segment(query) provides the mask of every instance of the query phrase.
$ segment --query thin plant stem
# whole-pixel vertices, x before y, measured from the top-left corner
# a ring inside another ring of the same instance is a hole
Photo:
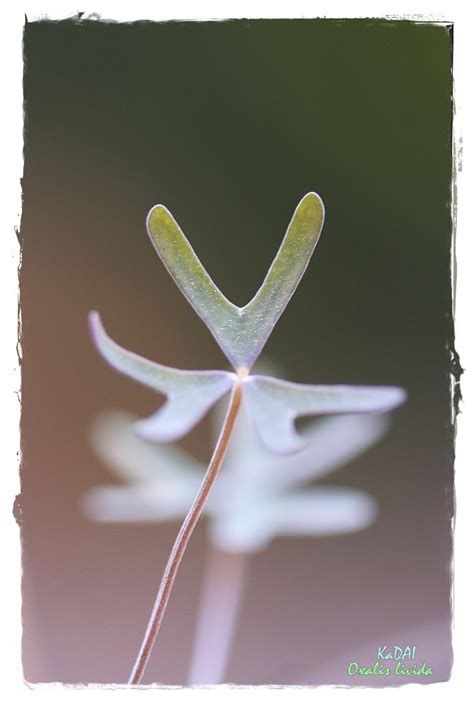
[[[162,621],[177,573],[189,540],[201,514],[210,491],[222,464],[227,450],[241,403],[241,390],[240,383],[238,380],[233,388],[227,413],[212,457],[199,490],[189,511],[181,527],[169,557],[141,647],[127,684],[139,684],[142,680],[145,669],[150,657],[156,637]]]
[[[218,684],[223,681],[232,645],[248,563],[248,554],[242,551],[229,551],[216,548],[211,548],[207,558],[203,585],[196,624],[189,678],[189,685],[206,684]]]

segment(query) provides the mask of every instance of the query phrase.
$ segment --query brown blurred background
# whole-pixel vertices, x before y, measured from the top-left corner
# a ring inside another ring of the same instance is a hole
[[[81,496],[93,485],[115,482],[92,452],[87,435],[96,413],[116,406],[145,416],[158,406],[158,396],[111,371],[96,354],[87,331],[87,311],[98,308],[109,333],[121,344],[159,362],[182,368],[226,368],[226,361],[208,331],[178,291],[148,242],[143,222],[150,207],[161,201],[172,211],[214,279],[234,303],[245,304],[261,282],[300,196],[315,189],[324,199],[328,216],[321,240],[303,281],[265,349],[292,380],[318,383],[391,384],[407,387],[410,401],[396,413],[393,429],[381,445],[325,481],[365,489],[377,499],[381,513],[374,527],[354,535],[320,539],[279,539],[253,561],[226,681],[250,684],[363,683],[346,675],[346,664],[358,654],[369,664],[379,644],[415,645],[434,668],[433,682],[448,678],[451,661],[450,620],[451,519],[453,514],[453,445],[449,385],[453,341],[450,275],[451,215],[451,32],[441,25],[400,21],[241,21],[232,22],[107,24],[95,22],[39,22],[25,25],[25,157],[21,287],[22,337],[22,496],[24,672],[28,682],[124,682],[134,659],[177,526],[102,526],[85,521],[79,506]],[[206,544],[205,526],[200,523],[185,558],[145,682],[185,684]],[[211,452],[207,420],[182,442],[195,455],[205,461]]]

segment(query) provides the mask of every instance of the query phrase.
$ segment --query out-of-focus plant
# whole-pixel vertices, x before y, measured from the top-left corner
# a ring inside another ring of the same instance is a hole
[[[273,455],[263,447],[253,431],[246,413],[239,414],[221,475],[205,506],[212,549],[208,562],[198,615],[190,675],[190,684],[213,684],[222,682],[231,647],[249,555],[264,549],[275,536],[323,536],[357,531],[371,524],[376,516],[376,504],[368,494],[352,488],[307,486],[307,482],[324,476],[359,456],[383,437],[389,424],[388,416],[350,415],[317,419],[303,429],[307,444],[300,452],[284,455]],[[91,436],[95,452],[127,484],[92,488],[85,496],[84,509],[91,519],[103,522],[164,522],[184,517],[201,480],[205,466],[178,447],[152,444],[137,436],[133,428],[136,418],[116,410],[96,419]],[[215,411],[215,429],[222,424],[222,412]]]
[[[151,209],[147,219],[147,229],[156,250],[181,291],[206,324],[234,368],[234,372],[178,370],[157,364],[121,347],[106,334],[97,312],[90,313],[90,329],[98,350],[107,362],[118,371],[168,396],[164,406],[152,416],[137,423],[136,428],[143,437],[158,441],[174,441],[190,431],[217,400],[230,390],[231,394],[228,410],[210,462],[201,485],[179,532],[166,567],[141,648],[129,679],[131,685],[141,681],[166,608],[180,562],[225,456],[242,401],[262,441],[267,448],[278,453],[288,453],[303,448],[306,442],[294,427],[297,416],[389,411],[405,400],[405,392],[401,388],[380,386],[373,387],[340,385],[326,386],[293,383],[270,377],[250,374],[252,368],[305,271],[320,235],[324,218],[324,207],[317,193],[308,193],[298,204],[279,250],[260,288],[250,302],[242,308],[232,304],[215,285],[169,211],[160,204]]]

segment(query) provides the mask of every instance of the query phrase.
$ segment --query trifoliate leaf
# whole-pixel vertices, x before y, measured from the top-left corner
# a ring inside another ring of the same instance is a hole
[[[147,219],[148,233],[160,257],[181,291],[208,327],[224,353],[236,369],[251,368],[298,285],[311,257],[319,237],[324,222],[324,208],[320,197],[312,191],[304,197],[297,206],[279,250],[260,288],[250,302],[245,307],[239,307],[230,302],[214,283],[172,215],[164,205],[156,205],[150,212]]]
[[[276,452],[285,453],[303,449],[305,442],[304,438],[296,432],[294,421],[299,416],[384,412],[392,409],[406,400],[406,392],[398,387],[375,386],[319,385],[300,384],[263,376],[255,375],[246,378],[242,383],[244,400],[249,414],[255,422],[256,429],[267,448]]]
[[[235,374],[223,371],[201,371],[179,370],[155,363],[121,347],[106,334],[97,312],[90,312],[90,330],[98,350],[107,362],[119,372],[167,396],[167,402],[152,416],[137,423],[137,429],[143,437],[158,441],[172,441],[183,436],[197,424],[215,402],[232,387],[236,379]]]

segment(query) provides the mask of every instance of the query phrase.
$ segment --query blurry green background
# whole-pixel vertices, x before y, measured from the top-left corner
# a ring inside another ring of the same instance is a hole
[[[260,284],[299,199],[309,190],[318,191],[326,205],[326,226],[308,270],[265,350],[291,380],[318,383],[393,384],[408,388],[410,401],[397,412],[392,432],[378,448],[327,480],[365,489],[376,497],[381,511],[376,525],[361,534],[322,540],[278,540],[254,563],[229,672],[229,681],[255,684],[345,682],[344,650],[364,644],[418,644],[402,632],[418,626],[435,625],[432,647],[438,654],[435,682],[447,677],[450,665],[450,576],[453,452],[449,382],[452,342],[450,262],[451,229],[451,31],[442,25],[386,20],[243,20],[239,21],[108,24],[93,21],[25,24],[25,156],[21,286],[22,338],[22,494],[24,669],[28,681],[124,682],[137,649],[176,526],[102,526],[88,523],[80,513],[79,498],[89,487],[114,481],[89,448],[87,433],[96,412],[115,406],[146,415],[161,401],[153,393],[113,373],[94,352],[87,330],[87,311],[98,309],[111,336],[124,346],[164,364],[185,368],[225,368],[226,362],[207,329],[177,290],[148,241],[143,222],[152,204],[163,203],[172,211],[215,281],[235,304],[246,303]],[[205,546],[205,529],[200,525],[186,556],[146,682],[184,683]],[[183,444],[205,461],[210,447],[205,422]],[[322,668],[338,655],[344,661],[328,680]]]

